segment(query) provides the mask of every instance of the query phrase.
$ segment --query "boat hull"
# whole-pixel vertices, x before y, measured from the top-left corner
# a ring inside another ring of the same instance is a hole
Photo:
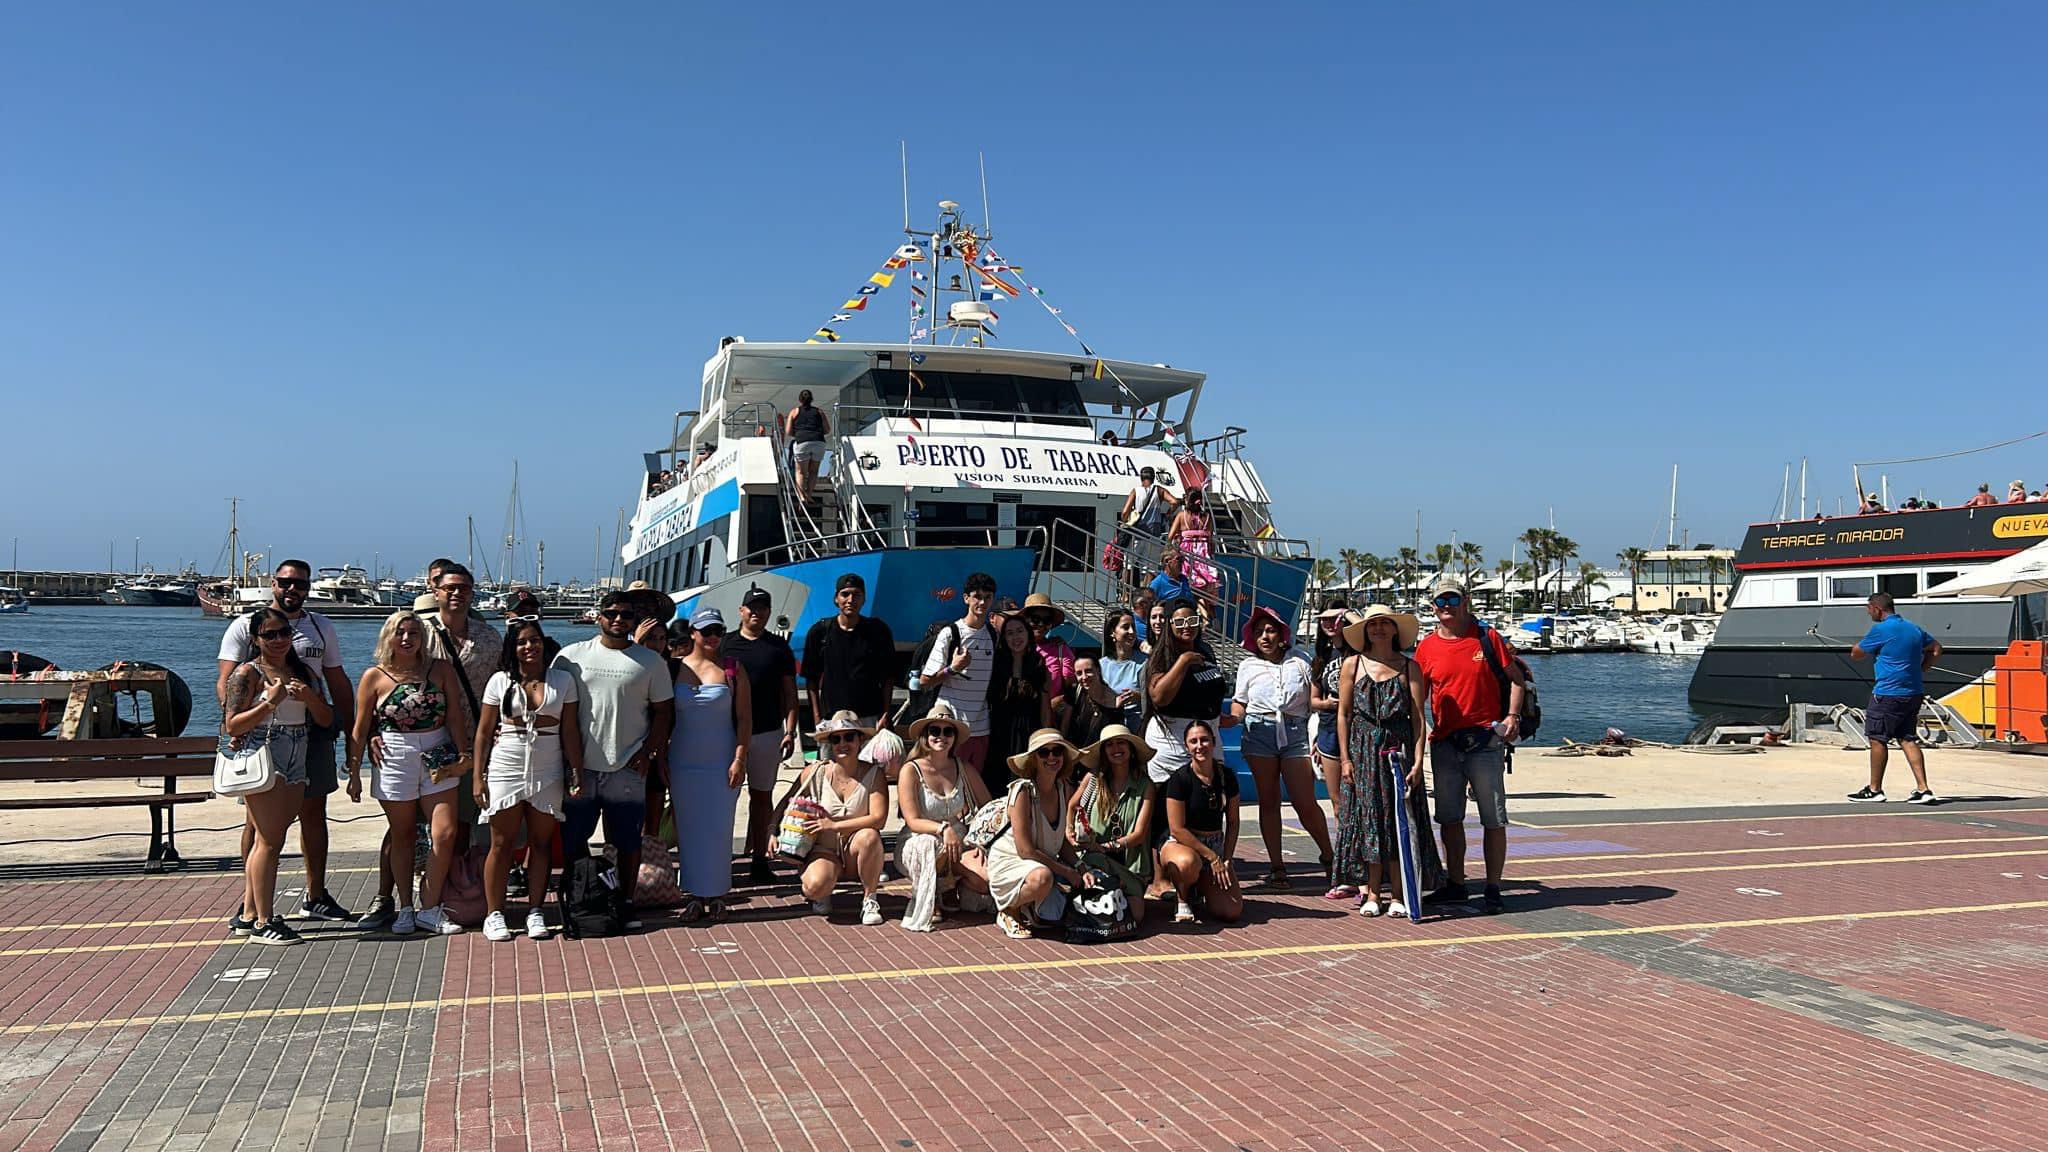
[[[1702,655],[1688,692],[1693,710],[1762,716],[1782,713],[1788,703],[1866,705],[1873,682],[1872,662],[1852,659],[1850,651],[1870,625],[1868,615],[1858,604],[1816,606],[1747,608],[1724,615],[1714,641]],[[2011,600],[1926,600],[1900,603],[1899,611],[1943,644],[1943,654],[1925,677],[1929,696],[1941,696],[1982,676],[2013,639],[2014,608]]]
[[[159,588],[116,587],[101,593],[101,599],[104,604],[122,606],[167,607],[191,607],[198,603],[198,594]]]
[[[685,618],[704,605],[719,609],[730,626],[737,626],[739,601],[751,587],[758,585],[774,596],[770,629],[791,638],[800,660],[803,639],[814,623],[836,614],[835,586],[842,573],[858,573],[866,584],[867,598],[863,613],[887,622],[901,651],[908,651],[918,645],[930,623],[958,618],[965,612],[960,587],[967,574],[984,571],[995,579],[999,598],[1022,602],[1032,589],[1035,550],[1030,548],[932,548],[884,549],[790,563],[736,576],[678,601],[678,617]]]

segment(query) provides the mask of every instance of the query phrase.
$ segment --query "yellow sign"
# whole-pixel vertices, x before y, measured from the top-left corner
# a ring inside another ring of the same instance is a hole
[[[2018,515],[2001,517],[1994,522],[1991,533],[1997,538],[2024,538],[2048,536],[2048,514],[2036,514],[2034,515]]]

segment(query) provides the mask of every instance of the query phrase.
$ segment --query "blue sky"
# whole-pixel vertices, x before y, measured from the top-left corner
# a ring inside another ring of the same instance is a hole
[[[1180,5],[1169,20],[1139,6],[982,6],[936,22],[932,5],[16,6],[0,51],[0,364],[12,483],[0,548],[18,536],[25,567],[124,565],[138,536],[146,561],[212,563],[234,493],[255,547],[412,570],[461,546],[464,515],[498,535],[514,457],[521,463],[529,537],[548,541],[552,575],[587,578],[645,449],[659,442],[721,334],[801,339],[900,239],[897,140],[908,139],[915,216],[943,197],[976,200],[975,153],[986,151],[998,240],[1105,354],[1208,371],[1198,431],[1243,424],[1288,533],[1378,552],[1460,536],[1503,556],[1513,534],[1551,518],[1594,559],[1662,539],[1670,466],[1681,464],[1681,520],[1693,540],[1731,541],[1774,507],[1784,464],[1810,456],[1812,492],[1845,496],[1851,463],[1976,446],[2043,427],[2041,316],[2048,271],[2038,58],[2048,12],[2021,4]],[[2048,482],[2048,439],[1968,459],[1887,469],[1895,488],[1957,502],[1980,480]],[[1060,348],[1065,335],[1040,316],[1010,316],[1005,345]],[[893,307],[847,338],[900,334]]]

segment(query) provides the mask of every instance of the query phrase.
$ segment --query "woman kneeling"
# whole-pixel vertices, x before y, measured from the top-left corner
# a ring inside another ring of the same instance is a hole
[[[1243,901],[1231,864],[1239,833],[1239,787],[1234,773],[1215,758],[1216,732],[1206,720],[1191,721],[1183,740],[1190,762],[1176,771],[1163,787],[1169,839],[1159,851],[1163,877],[1174,887],[1177,897],[1176,922],[1195,921],[1194,903],[1197,895],[1209,919],[1232,923],[1241,916]]]
[[[1008,823],[987,850],[987,882],[997,909],[997,923],[1012,939],[1028,939],[1042,901],[1052,894],[1056,881],[1064,881],[1076,887],[1094,888],[1097,878],[1074,867],[1074,848],[1063,835],[1068,797],[1067,779],[1079,752],[1054,729],[1040,729],[1031,735],[1025,751],[1008,759],[1009,767],[1017,776],[1006,793]]]

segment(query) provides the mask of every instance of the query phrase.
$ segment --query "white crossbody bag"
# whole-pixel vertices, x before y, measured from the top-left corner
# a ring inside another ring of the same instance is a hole
[[[232,747],[232,739],[223,733],[216,755],[213,772],[212,790],[216,795],[239,797],[266,792],[277,784],[279,776],[269,746],[269,737],[274,724],[274,719],[265,726],[263,743],[252,749],[236,753]]]

